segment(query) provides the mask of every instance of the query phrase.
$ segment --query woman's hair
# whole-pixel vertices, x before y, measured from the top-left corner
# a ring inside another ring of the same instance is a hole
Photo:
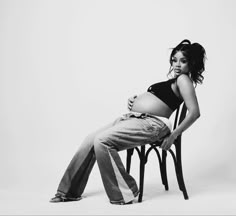
[[[197,84],[197,83],[201,84],[204,78],[202,75],[205,69],[205,65],[206,53],[204,48],[198,43],[192,43],[188,40],[186,39],[184,40],[174,48],[172,50],[169,61],[170,61],[170,69],[168,75],[170,74],[173,69],[172,64],[173,60],[173,56],[179,51],[181,51],[184,56],[186,57],[190,71],[190,76],[194,83]]]

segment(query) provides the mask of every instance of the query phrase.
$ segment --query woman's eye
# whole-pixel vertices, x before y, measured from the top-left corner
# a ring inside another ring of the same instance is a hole
[[[179,61],[183,64],[186,64],[188,61],[184,59],[185,60],[181,60]],[[172,62],[175,63],[179,60],[176,59],[172,59]]]

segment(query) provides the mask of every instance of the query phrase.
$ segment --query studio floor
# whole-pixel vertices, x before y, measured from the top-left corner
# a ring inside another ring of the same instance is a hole
[[[236,215],[236,207],[235,203],[236,197],[236,192],[235,183],[220,181],[215,181],[211,183],[212,179],[199,181],[189,176],[185,180],[189,196],[189,200],[184,200],[182,193],[178,189],[176,180],[173,173],[169,179],[169,191],[165,191],[163,186],[161,185],[160,178],[153,176],[150,169],[145,176],[144,194],[142,203],[138,203],[137,200],[131,205],[123,205],[119,206],[110,204],[105,193],[97,168],[95,170],[91,175],[86,189],[83,195],[83,199],[75,202],[57,203],[50,203],[49,199],[54,195],[56,187],[55,183],[55,179],[51,178],[48,179],[49,184],[45,187],[37,183],[38,188],[30,186],[22,188],[19,185],[11,188],[0,189],[1,196],[0,201],[1,205],[0,212],[1,215]]]

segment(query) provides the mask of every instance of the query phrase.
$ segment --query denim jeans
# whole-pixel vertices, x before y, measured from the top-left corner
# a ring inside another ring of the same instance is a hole
[[[142,113],[127,113],[120,117],[110,124],[102,128],[87,136],[72,159],[63,176],[58,187],[57,195],[62,195],[69,198],[76,198],[81,196],[84,190],[95,161],[97,161],[106,193],[111,203],[126,203],[134,199],[138,195],[139,191],[135,180],[131,175],[127,173],[125,168],[118,153],[119,151],[147,144],[156,141],[162,141],[164,137],[170,133],[170,130],[165,123],[158,118],[154,116]]]

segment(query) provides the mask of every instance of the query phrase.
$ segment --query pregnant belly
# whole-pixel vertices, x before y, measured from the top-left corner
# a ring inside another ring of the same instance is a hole
[[[145,92],[137,97],[135,100],[131,111],[143,113],[146,113],[154,115],[161,116],[169,118],[171,114],[173,111],[162,101],[150,92]]]

